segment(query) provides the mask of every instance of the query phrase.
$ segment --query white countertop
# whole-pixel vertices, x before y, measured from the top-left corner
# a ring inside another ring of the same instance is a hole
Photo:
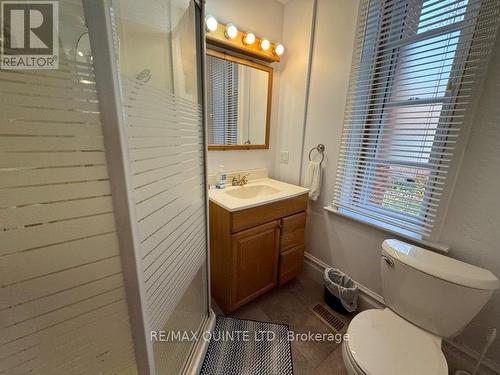
[[[249,183],[243,186],[231,186],[230,182],[227,184],[225,189],[221,189],[211,188],[209,191],[209,199],[220,206],[231,212],[237,211],[266,204],[273,202],[298,196],[307,193],[309,189],[302,187],[267,178],[251,180]],[[227,193],[233,190],[240,189],[248,189],[249,187],[253,189],[258,187],[263,190],[269,188],[277,190],[277,192],[267,193],[254,197],[242,198],[234,197]]]

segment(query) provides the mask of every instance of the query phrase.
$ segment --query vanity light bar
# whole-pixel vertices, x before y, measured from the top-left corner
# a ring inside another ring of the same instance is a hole
[[[259,58],[259,59],[270,62],[280,62],[280,57],[284,54],[285,48],[281,43],[271,43],[268,39],[256,37],[252,32],[243,32],[238,30],[237,26],[231,23],[225,24],[219,23],[214,16],[207,15],[205,19],[206,33],[207,42],[216,45]]]

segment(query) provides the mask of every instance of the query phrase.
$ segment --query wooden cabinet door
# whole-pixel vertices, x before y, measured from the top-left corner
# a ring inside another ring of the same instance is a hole
[[[232,235],[232,254],[233,260],[231,280],[231,310],[234,310],[260,295],[273,288],[277,285],[278,262],[280,235],[280,221],[276,220]]]
[[[295,277],[302,272],[304,260],[304,245],[301,245],[280,253],[279,280],[279,284],[280,286],[289,281]]]

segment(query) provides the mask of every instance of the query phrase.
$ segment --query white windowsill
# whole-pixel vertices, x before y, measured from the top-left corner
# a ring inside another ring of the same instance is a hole
[[[389,233],[393,234],[397,236],[408,240],[413,243],[423,246],[423,247],[444,253],[448,253],[450,249],[450,246],[425,240],[418,239],[391,229],[387,227],[377,223],[373,220],[362,220],[352,215],[339,211],[331,206],[325,206],[324,209],[325,210],[336,215],[340,216],[365,224],[383,231]]]

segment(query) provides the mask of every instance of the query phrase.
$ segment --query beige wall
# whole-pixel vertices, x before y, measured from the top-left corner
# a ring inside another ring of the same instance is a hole
[[[450,256],[489,269],[500,278],[500,105],[500,38],[497,34],[495,49],[475,118],[453,194],[444,223],[441,240],[451,246]],[[497,291],[486,306],[457,339],[466,345],[478,350],[484,345],[487,332],[494,327],[500,328],[500,292]],[[500,340],[496,340],[489,352],[489,356],[500,365]]]
[[[319,0],[312,69],[304,151],[319,143],[324,143],[326,147],[326,159],[321,197],[318,202],[311,202],[307,230],[307,251],[326,263],[341,269],[360,283],[375,292],[381,294],[380,261],[380,245],[383,240],[394,236],[371,227],[324,211],[323,206],[329,205],[333,194],[336,167],[350,67],[358,1],[348,0]],[[500,40],[497,40],[496,56],[487,77],[487,83],[481,98],[476,119],[473,126],[439,240],[451,246],[450,256],[489,269],[500,277],[500,199],[498,195],[500,191],[500,110],[498,105],[500,92]],[[477,351],[481,349],[489,329],[500,326],[500,293],[497,292],[489,303],[456,340],[460,343]],[[500,340],[496,341],[489,353],[490,358],[500,364]]]
[[[275,160],[274,177],[286,182],[298,184],[300,179],[301,150],[303,145],[303,139],[305,120],[307,88],[307,83],[310,66],[310,52],[311,48],[313,13],[315,4],[315,0],[289,0],[284,7],[283,36],[283,42],[286,48],[286,52],[281,62],[281,76],[279,98],[279,110],[275,148],[276,153]],[[281,161],[281,151],[290,153],[288,162]]]
[[[238,71],[239,90],[238,91],[238,138],[237,143],[242,144],[250,140],[251,144],[264,144],[266,135],[266,123],[268,95],[269,72],[246,66],[240,64]]]

